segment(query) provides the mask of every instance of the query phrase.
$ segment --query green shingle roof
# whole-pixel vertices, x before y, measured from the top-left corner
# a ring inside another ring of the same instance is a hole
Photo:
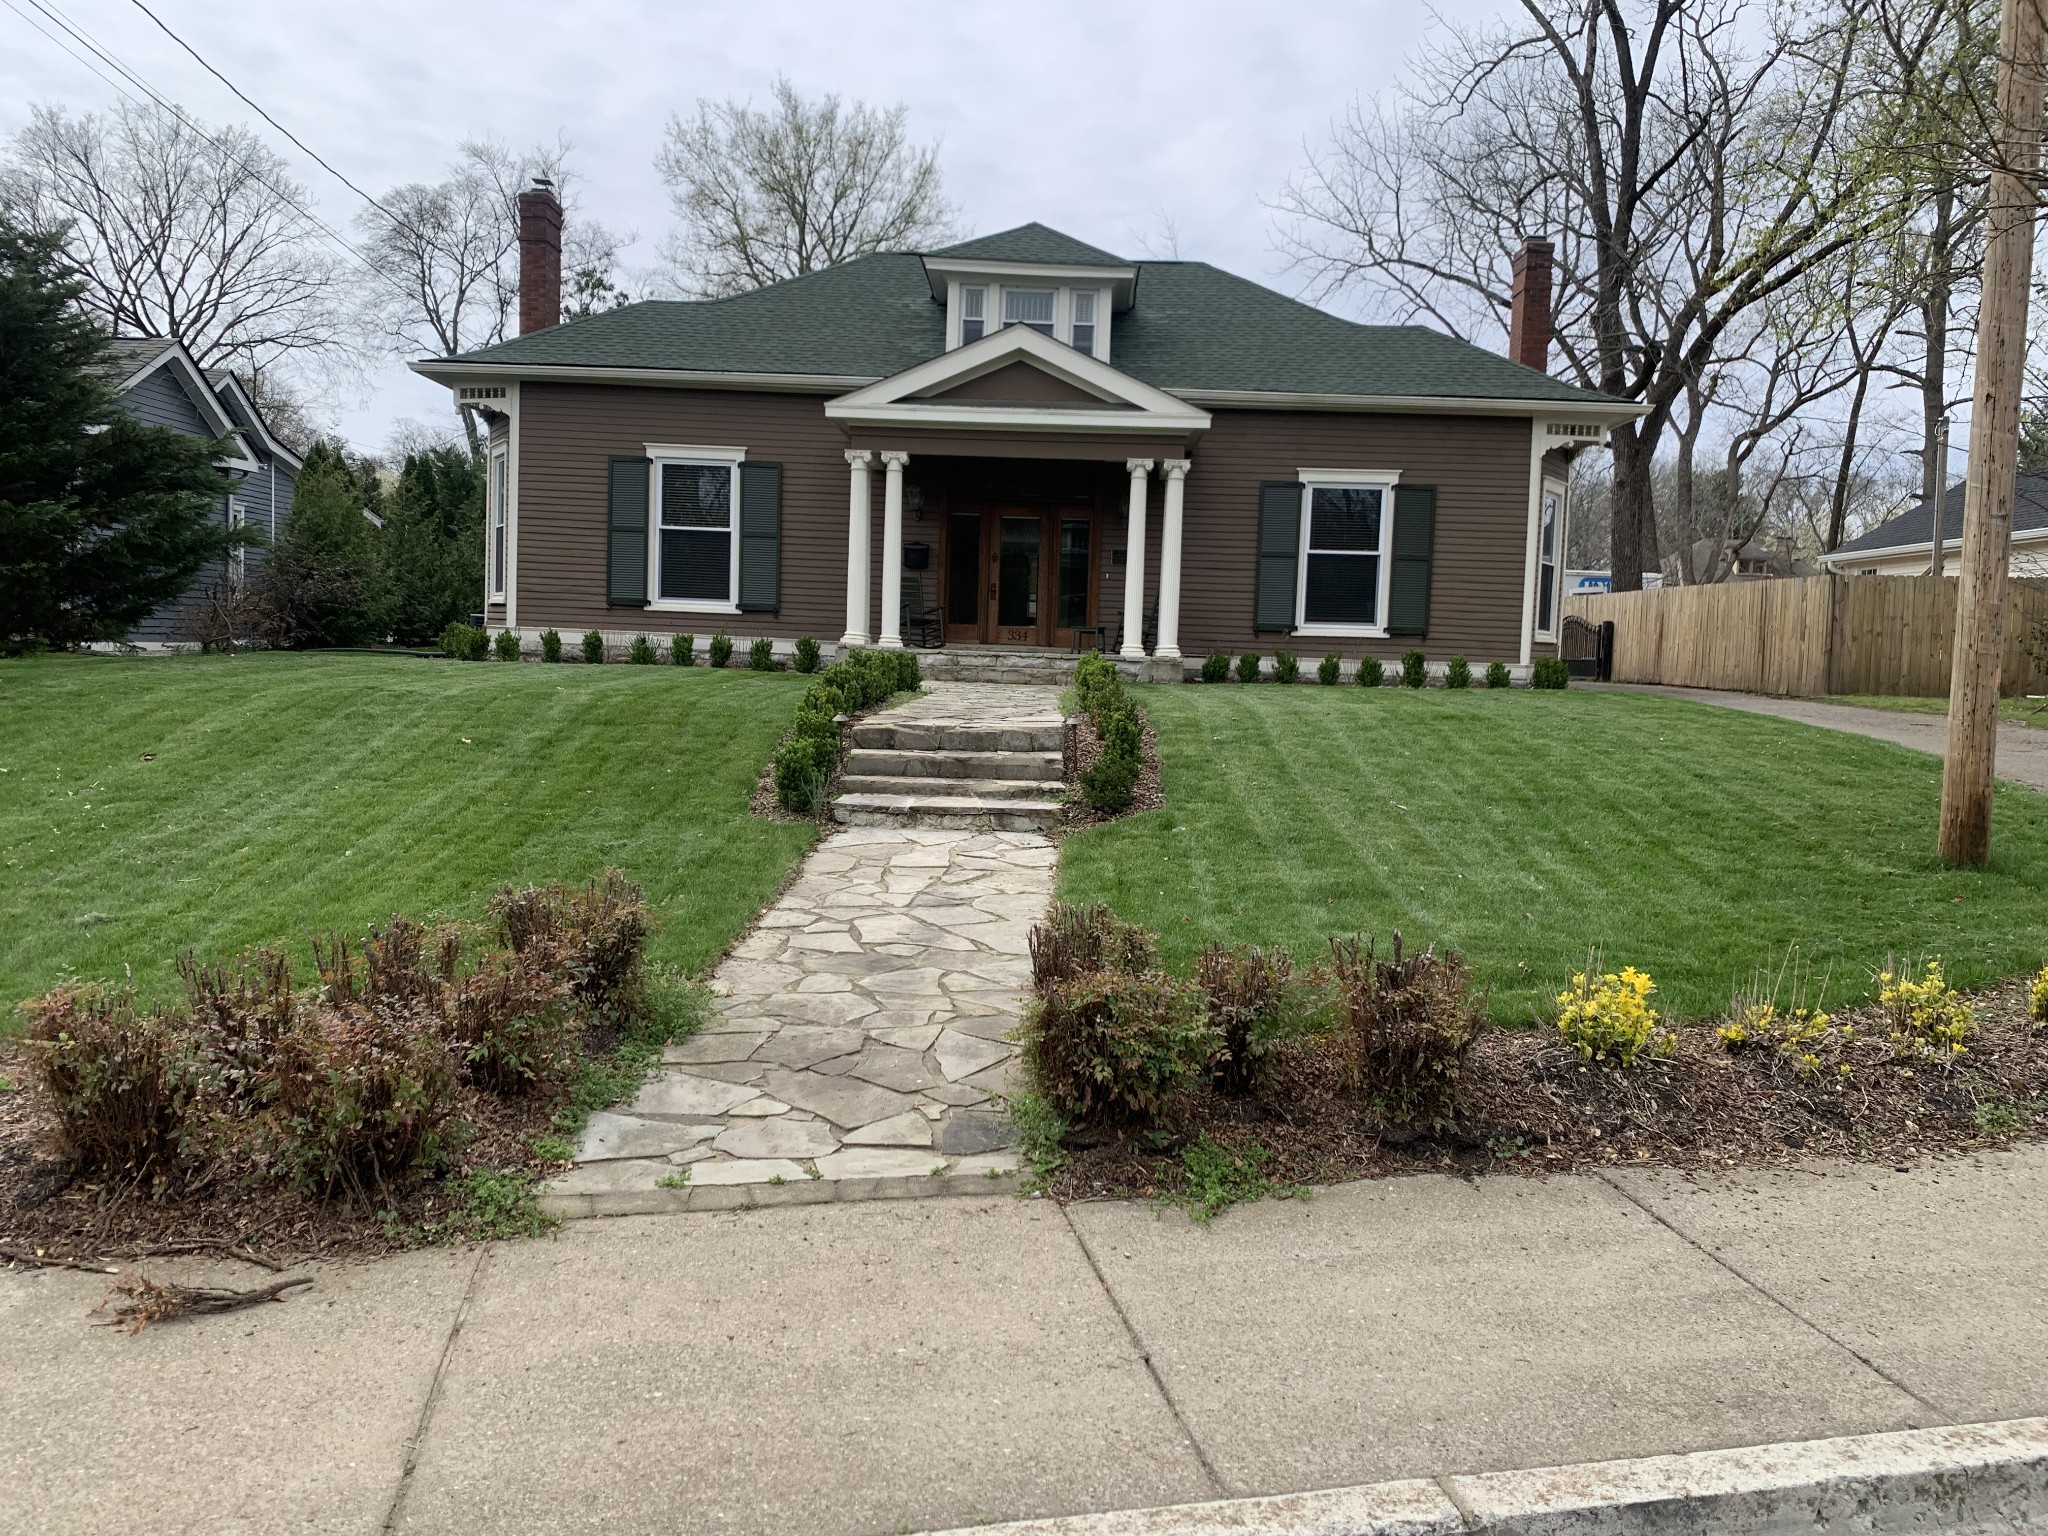
[[[1035,222],[998,233],[973,239],[929,253],[940,258],[1027,264],[1126,267],[1133,263]]]
[[[1606,398],[1423,326],[1369,326],[1342,319],[1203,262],[1142,262],[1132,309],[1113,317],[1111,365],[1157,388],[1374,396],[1426,396],[1593,404]],[[939,354],[944,349],[945,309],[933,299],[919,254],[890,253],[870,256],[735,297],[708,301],[645,301],[465,354],[462,360],[516,365],[634,368],[871,378],[889,377]],[[1106,262],[1115,260],[1041,226],[1031,226],[950,248],[945,254],[966,256],[972,248],[1040,234]],[[1021,243],[987,259],[1075,261],[1071,255],[1051,256],[1052,244]]]

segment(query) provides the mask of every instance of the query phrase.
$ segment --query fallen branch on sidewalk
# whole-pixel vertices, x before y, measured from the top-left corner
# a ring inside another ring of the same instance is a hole
[[[104,1310],[118,1293],[131,1299],[117,1307],[105,1326],[119,1326],[133,1335],[152,1323],[176,1318],[219,1314],[282,1299],[285,1291],[313,1284],[311,1277],[292,1277],[246,1291],[156,1282],[141,1274],[123,1275],[95,1311]]]

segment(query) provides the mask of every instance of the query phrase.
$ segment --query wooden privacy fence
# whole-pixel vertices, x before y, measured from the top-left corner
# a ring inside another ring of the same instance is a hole
[[[1844,694],[1947,696],[1956,607],[1956,582],[1952,577],[1830,576],[1573,596],[1566,600],[1565,613],[1616,624],[1612,680],[1793,696]],[[2014,579],[2009,585],[2001,689],[2008,696],[2042,692],[2048,676],[2033,651],[2048,649],[2048,579]]]

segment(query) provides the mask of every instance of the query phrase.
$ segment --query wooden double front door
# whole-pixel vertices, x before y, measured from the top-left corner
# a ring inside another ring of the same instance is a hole
[[[1074,643],[1077,631],[1097,623],[1095,599],[1100,552],[1099,521],[1093,509],[956,505],[947,514],[941,562],[941,590],[946,638],[950,643],[1065,646]]]

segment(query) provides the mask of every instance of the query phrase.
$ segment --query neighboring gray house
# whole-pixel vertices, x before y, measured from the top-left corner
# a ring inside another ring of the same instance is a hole
[[[1929,573],[1933,555],[1933,504],[1923,501],[1820,558],[1832,570],[1852,574],[1885,575],[1919,575]],[[2048,470],[2020,469],[2016,478],[2008,574],[2014,577],[2048,577]],[[1954,575],[1959,571],[1966,482],[1949,486],[1942,499],[1943,574]]]
[[[280,537],[291,514],[296,478],[303,461],[275,438],[243,383],[226,370],[202,371],[181,341],[165,338],[117,338],[112,344],[105,373],[125,409],[140,422],[213,439],[233,436],[236,445],[218,461],[229,485],[216,513],[223,523],[254,528],[262,538],[244,547],[221,566],[202,573],[183,598],[154,612],[128,635],[130,643],[150,648],[195,643],[193,624],[208,588],[223,580],[239,586],[260,570],[264,547]]]

